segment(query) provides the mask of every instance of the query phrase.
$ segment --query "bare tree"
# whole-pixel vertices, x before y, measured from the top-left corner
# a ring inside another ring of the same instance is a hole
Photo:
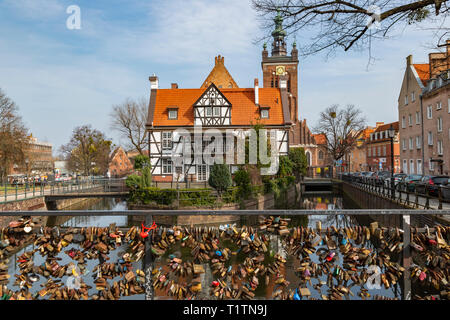
[[[361,110],[357,109],[354,105],[347,105],[345,109],[339,109],[339,105],[333,105],[320,113],[318,124],[313,130],[317,133],[325,134],[327,141],[326,147],[329,154],[335,161],[340,159],[356,146],[356,139],[359,133],[365,126],[366,121],[362,114]]]
[[[129,149],[136,149],[143,156],[143,151],[146,144],[146,130],[145,126],[147,118],[147,103],[145,98],[140,98],[137,102],[129,98],[127,98],[123,103],[113,106],[113,110],[110,115],[111,119],[111,129],[115,130],[121,133],[121,136],[126,139],[125,147]]]
[[[406,26],[426,20],[432,20],[432,16],[439,16],[442,31],[448,34],[449,28],[444,27],[444,22],[450,13],[449,6],[450,0],[426,0],[404,1],[374,0],[370,1],[364,0],[348,0],[344,1],[320,0],[252,0],[253,7],[263,19],[273,16],[273,13],[278,11],[285,20],[285,29],[290,33],[295,33],[300,30],[305,34],[312,30],[313,35],[309,41],[300,43],[301,53],[305,55],[312,54],[324,50],[331,52],[338,48],[342,48],[346,51],[353,47],[357,48],[370,47],[372,38],[385,38],[398,26]],[[272,25],[266,24],[266,28],[272,30]]]
[[[14,165],[21,165],[24,161],[24,148],[27,142],[27,133],[28,131],[23,123],[21,118],[18,114],[18,107],[0,88],[0,177],[2,181],[7,176]]]
[[[68,144],[61,146],[60,150],[65,160],[68,160],[68,167],[71,171],[80,172],[86,175],[97,174],[103,175],[107,172],[112,145],[112,141],[106,138],[103,133],[93,128],[89,125],[74,128],[74,130],[70,141]]]

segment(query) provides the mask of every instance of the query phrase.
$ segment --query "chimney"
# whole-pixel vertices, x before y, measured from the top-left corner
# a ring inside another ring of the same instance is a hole
[[[178,84],[176,83],[172,83],[171,85],[171,89],[178,89]]]
[[[255,100],[255,105],[259,105],[259,87],[258,78],[255,78],[254,81]]]
[[[157,86],[159,85],[158,81],[158,77],[154,74],[153,75],[149,77],[149,80],[151,84],[151,89],[154,90],[152,89],[156,89],[160,88]]]
[[[412,64],[412,55],[408,55],[410,56],[407,56],[406,60],[407,62],[407,66],[413,65]]]

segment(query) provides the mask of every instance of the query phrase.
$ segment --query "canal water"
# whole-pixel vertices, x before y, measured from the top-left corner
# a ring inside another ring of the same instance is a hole
[[[351,201],[341,194],[326,193],[303,196],[292,208],[324,210],[322,209],[334,209],[355,208]],[[320,220],[324,228],[331,226],[342,227],[360,225],[358,221],[351,217],[336,214],[328,216],[293,217],[289,226],[307,226],[315,228],[316,222]],[[290,282],[289,289],[295,289],[298,285],[298,277],[295,272],[299,265],[299,260],[291,256],[286,255],[279,236],[271,234],[270,239],[269,255],[280,254],[286,259],[284,270],[280,270],[284,275],[285,279]],[[129,227],[131,223],[126,216],[104,216],[100,217],[82,216],[72,218],[64,223],[63,226],[74,227],[87,227],[91,226],[106,227],[113,223],[120,227]],[[179,244],[168,249],[165,255],[156,259],[155,264],[156,269],[160,267],[164,270],[168,270],[168,258],[171,253],[185,261],[191,261],[190,249],[182,248]],[[67,208],[82,210],[109,210],[113,211],[126,210],[126,202],[114,199],[104,199],[83,208]],[[16,279],[13,275],[19,273],[17,258],[26,251],[30,251],[34,248],[32,244],[11,257],[9,263],[9,273],[11,277],[8,284],[9,288],[16,291],[20,287],[12,285]],[[203,264],[206,273],[201,275],[202,291],[198,298],[209,298],[209,289],[214,277],[209,264]],[[271,282],[267,288],[264,280],[261,276],[259,280],[260,285],[255,292],[255,299],[271,299],[272,294],[276,289]],[[398,286],[388,289],[373,289],[368,291],[372,295],[380,295],[388,297],[401,297],[401,290]],[[128,248],[125,244],[111,252],[109,262],[116,262]],[[96,275],[88,274],[83,277],[84,282],[93,288],[89,290],[90,295],[97,293],[94,282]],[[64,252],[70,250],[73,245],[69,245],[58,256],[60,265],[64,265],[74,261]],[[226,264],[234,267],[243,262],[246,257],[242,254],[237,254]],[[313,298],[321,299],[321,294],[327,294],[326,286],[322,286],[321,293],[308,284],[309,289]],[[47,280],[42,276],[30,289],[33,294],[43,288],[40,285]],[[350,288],[354,295],[351,299],[362,299],[358,296],[360,287],[356,286]],[[92,271],[99,261],[88,260],[86,269]],[[46,261],[36,252],[35,257],[35,265],[40,265]],[[144,294],[122,297],[122,299],[144,299]],[[156,291],[156,299],[171,299],[163,293]],[[326,280],[326,275],[319,279],[311,279],[313,285]],[[134,270],[142,268],[142,260],[133,264]],[[313,253],[310,259],[315,263],[319,263],[318,257]],[[341,266],[343,257],[337,249],[335,253],[339,256],[338,260]],[[227,246],[233,251],[238,250],[231,242]],[[241,222],[237,226],[249,222],[243,217]],[[67,276],[64,276],[61,281],[67,281]],[[114,281],[121,280],[118,276]],[[369,250],[374,248],[369,246]],[[185,279],[189,283],[190,279]]]

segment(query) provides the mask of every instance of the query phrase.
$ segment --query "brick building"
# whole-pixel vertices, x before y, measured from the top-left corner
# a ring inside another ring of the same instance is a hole
[[[24,162],[20,164],[15,164],[11,172],[12,174],[35,175],[47,175],[53,173],[53,165],[52,144],[45,142],[40,141],[31,134],[28,138],[28,142],[24,148]]]
[[[395,129],[395,133],[393,142],[394,158],[394,173],[401,173],[400,158],[399,133],[399,121],[391,123],[385,124],[382,122],[378,122],[374,131],[369,135],[369,139],[366,143],[367,159],[367,165],[368,171],[391,171],[392,166],[391,157],[391,139],[389,138],[388,131],[391,126]]]
[[[448,174],[450,167],[450,148],[444,147],[450,140],[450,40],[447,40],[445,52],[436,52],[430,53],[428,63],[414,63],[411,55],[406,58],[406,68],[398,100],[398,108],[400,127],[401,152],[400,153],[402,169],[405,173],[432,174]]]
[[[110,160],[108,166],[108,170],[110,177],[118,178],[119,177],[123,177],[129,174],[133,171],[133,165],[128,156],[122,147],[118,147],[110,154]]]
[[[348,170],[351,172],[359,172],[368,171],[367,154],[367,144],[370,139],[370,134],[376,129],[370,126],[358,132],[356,139],[356,143],[355,147],[351,150],[347,156]]]

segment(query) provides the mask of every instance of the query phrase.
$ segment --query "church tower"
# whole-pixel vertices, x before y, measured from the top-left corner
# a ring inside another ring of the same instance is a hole
[[[262,55],[262,60],[261,64],[263,73],[263,87],[268,88],[272,87],[276,88],[280,88],[280,80],[286,80],[287,84],[287,89],[289,100],[291,120],[294,123],[298,122],[298,52],[295,41],[290,56],[287,55],[287,49],[285,40],[286,32],[283,28],[283,19],[278,11],[278,13],[274,19],[275,25],[275,29],[272,33],[273,38],[271,55],[270,58],[267,49],[267,44],[264,44]]]

